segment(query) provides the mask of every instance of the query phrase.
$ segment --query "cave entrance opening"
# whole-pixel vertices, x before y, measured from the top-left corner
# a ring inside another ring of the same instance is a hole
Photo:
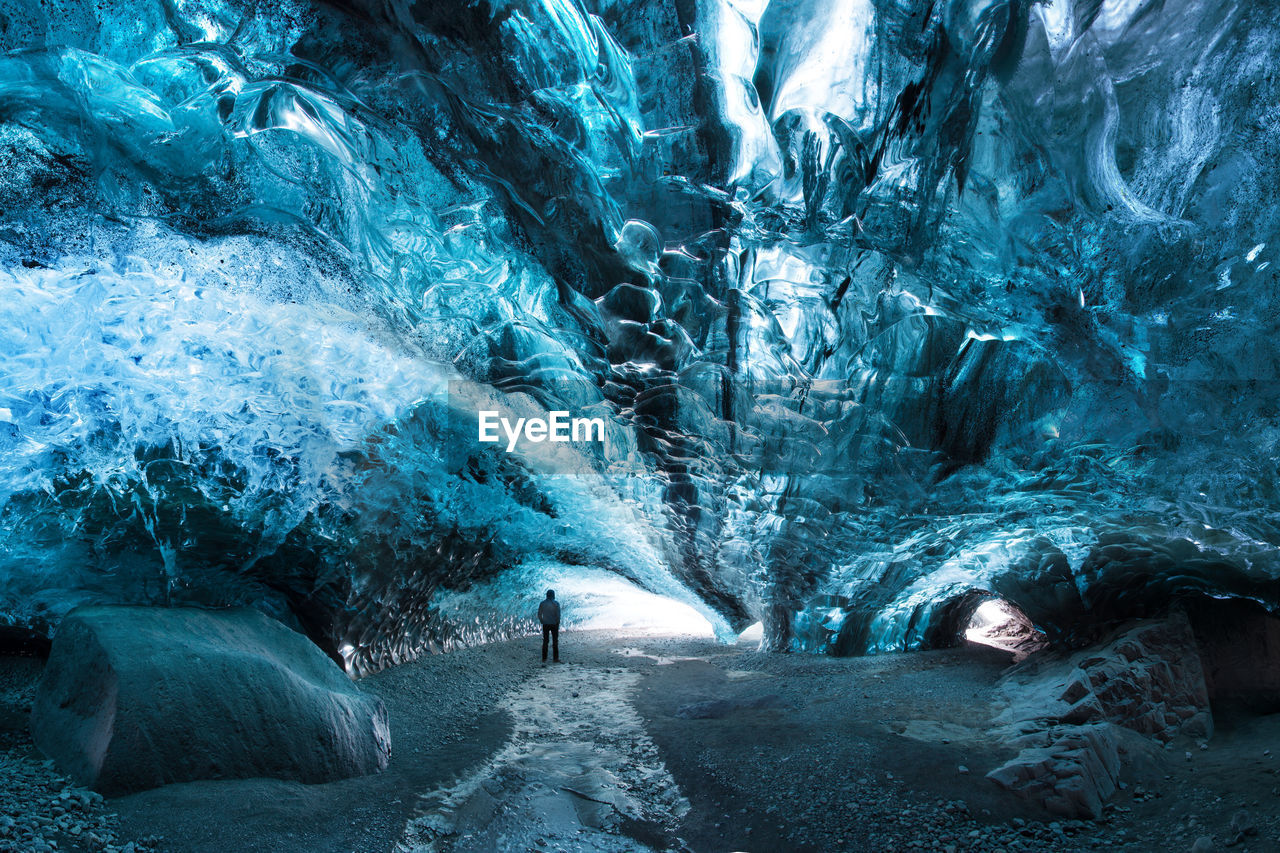
[[[707,616],[689,602],[648,590],[623,577],[600,570],[592,570],[581,567],[554,567],[526,587],[533,590],[554,589],[565,610],[565,627],[580,630],[606,630],[635,635],[656,635],[710,637],[715,636],[714,626]]]
[[[463,590],[438,591],[433,600],[435,616],[467,644],[472,645],[523,635],[526,630],[537,630],[538,609],[547,590],[553,590],[562,612],[562,629],[569,631],[599,630],[634,636],[654,635],[716,637],[728,631],[713,620],[723,619],[708,608],[701,607],[693,596],[674,588],[670,594],[654,591],[616,573],[597,567],[549,563],[528,565],[513,569]]]
[[[963,629],[962,637],[968,642],[1011,652],[1019,660],[1048,645],[1044,633],[1036,628],[1029,618],[1015,605],[1003,598],[991,597],[982,600],[974,607]]]
[[[965,646],[969,644],[997,649],[1013,654],[1015,660],[1020,660],[1048,645],[1046,636],[1015,603],[986,590],[972,590],[943,604],[927,646],[938,648]]]
[[[574,613],[572,626],[584,630],[608,630],[639,635],[657,635],[714,637],[713,624],[701,613],[687,603],[639,589],[620,588],[603,591],[599,589],[574,589],[572,585],[561,583],[562,596]]]

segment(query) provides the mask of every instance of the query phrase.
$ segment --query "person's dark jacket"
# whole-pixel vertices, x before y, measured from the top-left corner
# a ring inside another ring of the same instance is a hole
[[[552,599],[544,599],[541,603],[538,610],[538,615],[540,622],[544,625],[558,625],[560,622],[560,606],[558,602]]]

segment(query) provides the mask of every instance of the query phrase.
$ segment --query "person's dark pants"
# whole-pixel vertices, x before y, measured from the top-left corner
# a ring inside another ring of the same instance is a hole
[[[558,641],[559,623],[555,624],[543,624],[542,659],[545,663],[547,659],[548,645],[548,640],[550,639],[553,651],[553,661],[559,662]]]

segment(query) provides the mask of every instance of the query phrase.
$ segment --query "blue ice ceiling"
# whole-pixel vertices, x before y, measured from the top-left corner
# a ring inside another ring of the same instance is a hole
[[[254,603],[306,630],[356,672],[520,627],[490,605],[505,584],[535,584],[540,566],[610,573],[697,608],[726,634],[762,619],[769,646],[847,653],[934,645],[974,591],[1010,598],[1056,641],[1195,593],[1280,603],[1276,255],[1280,231],[1280,39],[1273,4],[1141,0],[935,3],[880,0],[525,0],[477,2],[2,2],[0,12],[0,623],[47,632],[79,601]],[[466,414],[484,404],[526,414],[562,407],[607,418],[610,441],[548,459],[480,446]]]

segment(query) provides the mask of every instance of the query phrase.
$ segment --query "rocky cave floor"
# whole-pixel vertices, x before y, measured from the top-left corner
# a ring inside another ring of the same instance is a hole
[[[1164,746],[1130,752],[1116,792],[1098,820],[1061,820],[983,778],[1017,754],[995,722],[1010,655],[982,646],[861,658],[772,655],[700,639],[563,632],[561,665],[540,666],[536,637],[431,657],[369,677],[360,684],[383,698],[391,715],[393,752],[391,768],[375,776],[315,786],[261,779],[178,784],[110,801],[72,785],[34,752],[25,721],[41,663],[26,657],[0,660],[0,851],[237,851],[348,851],[507,850],[873,851],[1280,850],[1280,714],[1252,716],[1215,708],[1216,732],[1208,740],[1179,736]]]

